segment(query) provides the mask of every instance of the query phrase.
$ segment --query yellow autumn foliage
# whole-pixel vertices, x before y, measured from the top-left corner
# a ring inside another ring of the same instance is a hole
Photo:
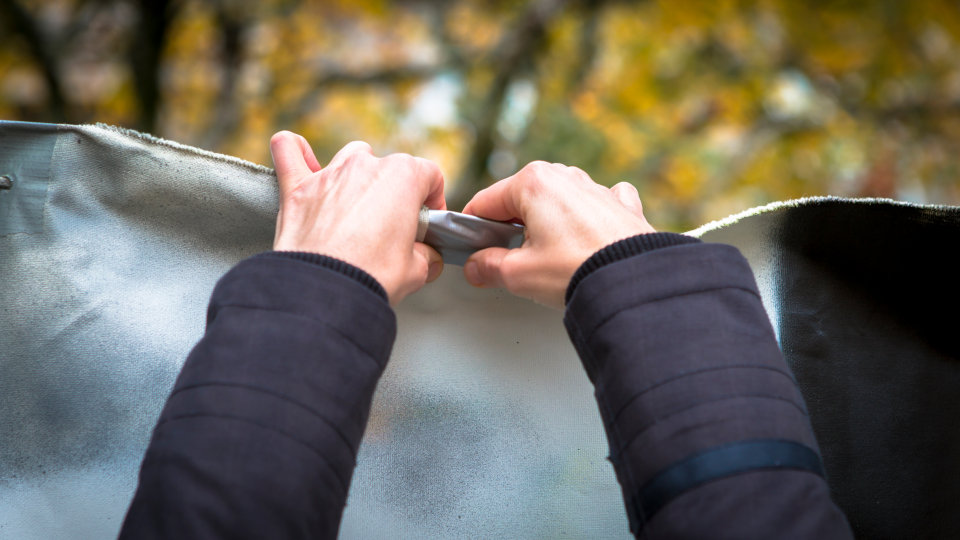
[[[478,188],[536,158],[580,166],[602,183],[635,182],[656,222],[680,230],[771,200],[810,195],[877,196],[960,205],[960,61],[960,8],[948,0],[811,2],[796,0],[712,0],[625,2],[470,0],[419,3],[378,0],[157,1],[154,12],[140,12],[134,3],[73,0],[5,0],[0,22],[7,38],[0,45],[0,114],[2,118],[76,123],[100,121],[153,131],[158,135],[269,164],[267,141],[276,129],[295,129],[312,141],[322,162],[350,139],[367,139],[378,153],[404,151],[436,160],[444,169],[454,207]]]

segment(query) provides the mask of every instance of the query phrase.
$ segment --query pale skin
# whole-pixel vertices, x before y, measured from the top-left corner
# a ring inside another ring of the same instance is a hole
[[[433,248],[415,241],[419,209],[424,205],[434,209],[445,209],[442,174],[435,163],[405,154],[392,154],[382,158],[375,157],[367,143],[355,141],[345,146],[322,168],[304,137],[283,130],[271,138],[270,145],[278,179],[280,204],[273,246],[275,250],[312,252],[330,256],[354,265],[370,274],[383,286],[392,306],[398,304],[403,298],[439,276],[443,268],[442,258]]]
[[[581,169],[560,164],[536,161],[527,165],[514,175],[498,182],[476,194],[464,209],[464,213],[501,221],[518,220],[526,226],[525,239],[521,247],[516,249],[492,248],[479,251],[470,257],[464,267],[465,278],[473,285],[483,287],[502,287],[514,294],[559,309],[563,308],[566,289],[575,271],[592,255],[609,244],[635,235],[656,232],[643,215],[642,205],[636,188],[625,181],[609,188],[596,183]]]
[[[271,138],[271,150],[278,178],[280,201],[274,244],[274,250],[314,252],[340,259],[369,273],[384,287],[392,306],[439,276],[443,268],[441,256],[429,246],[415,241],[418,213],[423,204],[434,209],[445,209],[442,174],[435,163],[405,154],[392,154],[383,158],[375,157],[366,142],[351,142],[338,152],[326,167],[322,168],[305,138],[284,130]],[[576,269],[594,253],[617,240],[654,231],[644,217],[638,193],[632,185],[624,182],[609,188],[597,184],[579,168],[534,161],[515,174],[477,193],[464,209],[465,213],[500,221],[518,220],[526,226],[526,239],[518,249],[490,248],[474,253],[463,267],[466,280],[478,287],[502,287],[516,295],[562,310],[565,290]]]

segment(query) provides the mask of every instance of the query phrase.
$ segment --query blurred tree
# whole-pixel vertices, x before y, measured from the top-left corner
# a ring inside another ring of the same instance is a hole
[[[529,160],[542,159],[580,166],[604,184],[628,179],[638,185],[654,224],[680,230],[771,200],[821,194],[886,197],[960,205],[960,41],[960,11],[952,0],[835,0],[813,3],[796,0],[690,0],[685,2],[593,0],[402,0],[262,0],[0,0],[0,27],[8,38],[0,44],[0,118],[77,123],[99,121],[122,125],[260,162],[269,162],[266,142],[272,132],[284,128],[305,133],[325,158],[350,139],[368,139],[379,154],[402,150],[438,160],[448,176],[450,207],[459,207],[481,186],[512,173]]]

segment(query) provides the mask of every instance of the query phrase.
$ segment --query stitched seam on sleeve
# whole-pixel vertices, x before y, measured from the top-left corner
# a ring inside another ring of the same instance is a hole
[[[713,371],[721,371],[729,369],[758,369],[772,371],[786,377],[796,387],[796,380],[789,374],[784,371],[773,366],[760,365],[756,364],[732,364],[734,365],[714,366],[701,368],[680,373],[657,381],[639,391],[624,403],[611,420],[611,422],[615,422],[624,410],[643,395],[659,387],[686,377]],[[802,409],[804,414],[808,415],[805,409]]]
[[[674,294],[666,296],[654,297],[639,303],[628,306],[609,315],[593,326],[592,335],[605,325],[612,319],[620,315],[625,311],[636,309],[647,305],[684,297],[718,291],[731,290],[737,290],[749,293],[762,302],[760,295],[755,290],[737,286],[724,286],[722,287],[714,287],[699,289],[678,294]]]
[[[275,308],[269,308],[239,304],[223,304],[218,306],[218,310],[231,308],[278,313],[301,319],[310,321],[328,328],[344,338],[360,352],[365,356],[371,359],[378,368],[382,369],[383,367],[380,363],[376,361],[376,355],[373,351],[369,351],[361,345],[350,336],[339,329],[335,326],[324,321],[297,313]]]
[[[341,439],[351,451],[355,458],[358,451],[341,430],[332,422],[322,415],[319,411],[287,396],[268,389],[247,384],[216,381],[216,382],[197,383],[175,388],[171,394],[170,398],[187,391],[205,387],[226,387],[241,388],[270,395],[283,401],[294,405],[312,414],[335,431]]]
[[[203,418],[216,418],[236,421],[249,424],[281,435],[299,444],[315,453],[321,460],[333,473],[345,495],[348,490],[347,484],[327,458],[321,451],[302,439],[274,427],[257,422],[250,419],[238,416],[221,414],[197,413],[195,414],[184,414],[171,417],[158,422],[156,429],[164,425],[168,425],[178,420],[185,420]]]
[[[590,348],[587,346],[579,327],[575,322],[571,322],[572,333],[576,333],[576,339],[573,339],[575,345],[579,343],[583,344],[582,352],[578,346],[578,352],[582,356],[584,365],[589,360],[591,366],[595,366],[595,359]],[[633,471],[628,462],[617,460],[615,466],[622,473],[629,485],[637,485]],[[602,418],[609,416],[609,406],[605,399],[602,402],[598,394],[597,399]],[[608,428],[615,440],[619,440],[621,436],[617,425],[611,422]],[[610,444],[611,459],[613,457],[612,444]]]
[[[804,417],[809,417],[798,405],[791,400],[777,396],[758,394],[734,394],[721,396],[697,403],[671,411],[661,416],[656,417],[649,423],[645,425],[637,431],[631,439],[622,444],[618,450],[618,454],[622,454],[638,439],[642,437],[645,433],[658,424],[671,417],[707,405],[712,405],[722,401],[726,401],[738,399],[765,399],[788,404],[799,410]]]

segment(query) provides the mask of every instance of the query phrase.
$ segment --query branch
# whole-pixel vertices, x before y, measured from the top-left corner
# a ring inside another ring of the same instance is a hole
[[[442,63],[434,65],[409,65],[385,68],[380,70],[362,72],[333,70],[318,74],[309,86],[315,89],[301,97],[296,103],[277,114],[274,121],[276,128],[284,128],[294,122],[298,118],[316,109],[317,103],[322,95],[321,90],[331,86],[350,86],[387,85],[427,79],[437,75],[450,67]]]
[[[476,54],[470,54],[458,43],[453,38],[448,30],[447,20],[450,9],[455,4],[452,2],[440,1],[431,4],[431,8],[427,13],[427,21],[432,34],[436,42],[440,44],[444,53],[446,63],[452,67],[462,68],[467,65],[468,61],[467,56],[479,56]]]
[[[44,38],[33,16],[15,0],[0,0],[0,12],[8,22],[6,26],[9,32],[18,32],[24,39],[32,56],[39,66],[47,86],[52,122],[66,122],[66,102],[57,62],[48,42]]]
[[[319,75],[313,84],[318,87],[334,85],[362,86],[366,85],[389,84],[425,79],[436,75],[448,67],[444,64],[436,65],[410,65],[385,68],[381,70],[368,72],[330,71]]]
[[[247,18],[237,14],[239,10],[231,8],[223,1],[217,3],[216,16],[221,37],[222,56],[221,63],[224,73],[216,105],[216,110],[202,142],[201,146],[216,150],[230,134],[234,133],[239,122],[237,102],[237,79],[245,53],[241,37],[248,23]]]
[[[495,57],[499,59],[499,68],[484,100],[475,122],[475,138],[459,180],[448,200],[454,208],[460,207],[470,195],[488,180],[487,163],[494,148],[496,123],[500,118],[507,89],[511,81],[533,62],[537,52],[544,44],[548,25],[562,10],[569,0],[535,0],[518,19],[512,30],[507,32],[495,49]]]
[[[129,52],[129,56],[134,86],[140,105],[138,113],[138,129],[149,133],[154,131],[161,99],[160,86],[160,63],[163,47],[170,24],[180,3],[170,0],[138,0],[139,14],[139,23]]]
[[[597,37],[602,10],[605,0],[591,0],[584,3],[583,8],[583,20],[578,38],[578,53],[575,66],[569,77],[567,88],[569,95],[576,95],[593,68],[598,50],[597,43]]]
[[[111,5],[111,0],[79,0],[76,4],[65,27],[56,38],[56,42],[54,48],[58,54],[65,49],[71,46],[76,38],[89,29],[91,22],[97,17],[104,7]]]
[[[925,121],[931,119],[939,119],[946,116],[954,116],[960,114],[960,101],[954,100],[945,102],[915,101],[898,104],[893,106],[876,109],[870,112],[880,121],[885,122],[902,121],[906,119],[920,119]]]

